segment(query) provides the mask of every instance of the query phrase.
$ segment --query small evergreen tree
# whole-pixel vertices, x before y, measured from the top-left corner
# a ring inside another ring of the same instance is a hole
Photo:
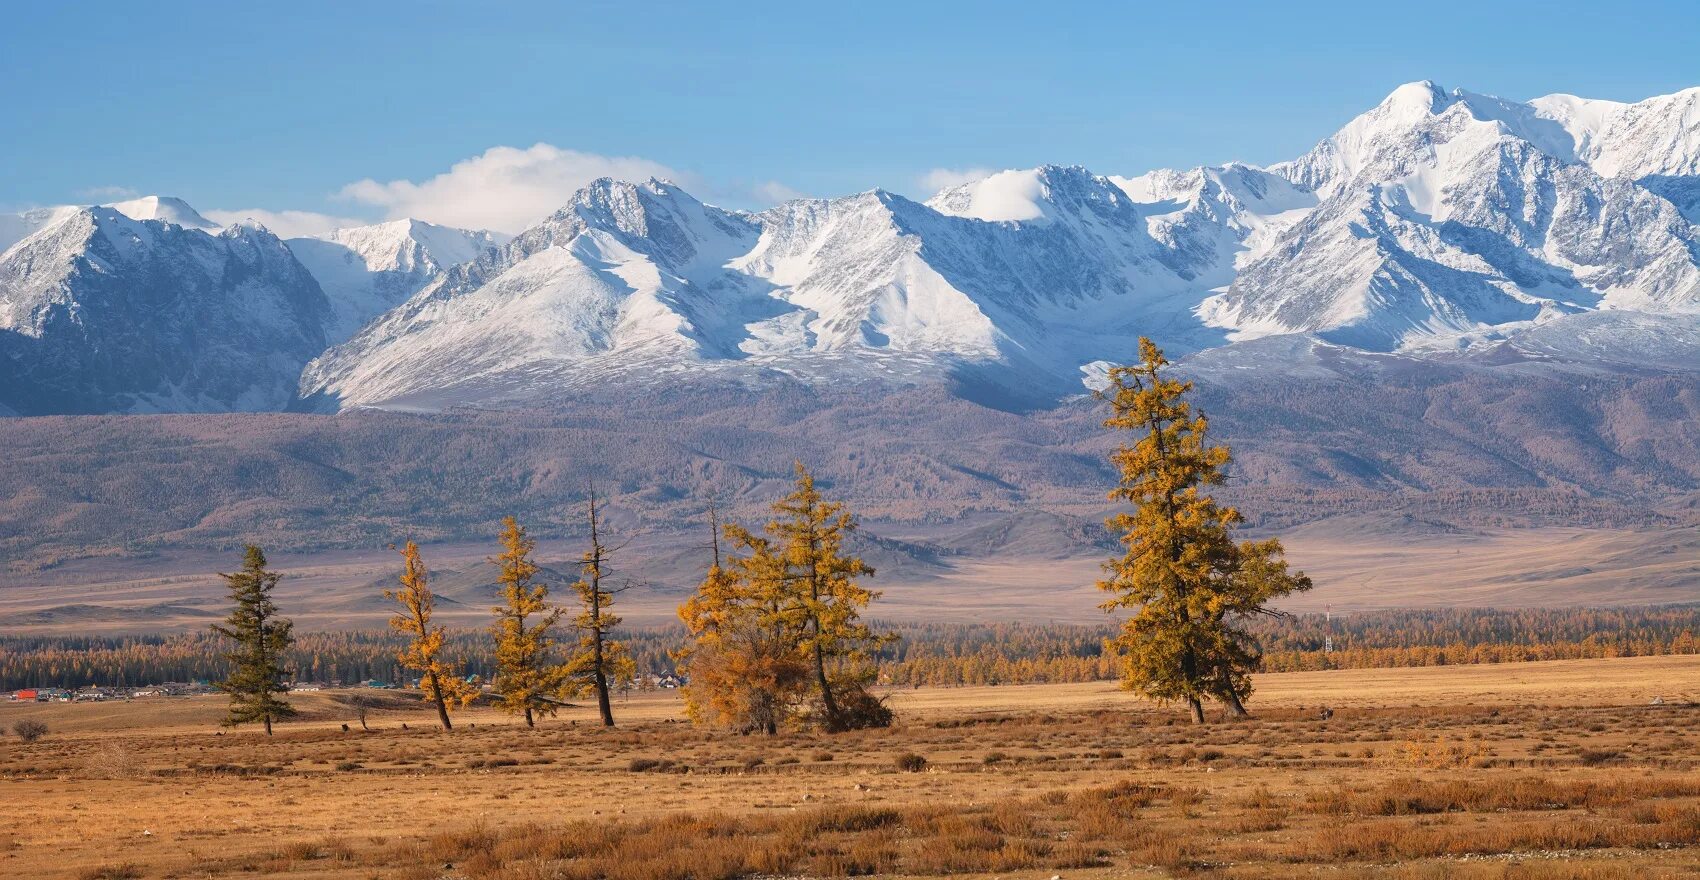
[[[229,709],[223,723],[228,727],[261,720],[267,735],[271,735],[274,721],[295,716],[296,711],[278,695],[287,692],[283,656],[293,642],[291,622],[279,616],[270,594],[282,575],[266,569],[267,561],[259,546],[247,545],[242,569],[234,574],[219,574],[227,583],[234,607],[224,623],[211,626],[214,632],[234,642],[236,648],[224,656],[232,664],[229,676],[216,687],[230,696]]]
[[[433,626],[434,595],[428,586],[428,573],[415,542],[409,540],[400,551],[404,564],[400,577],[401,589],[384,591],[385,598],[400,604],[401,608],[389,622],[392,629],[408,635],[411,641],[396,657],[403,667],[419,672],[424,699],[436,705],[442,727],[451,731],[450,707],[463,707],[478,695],[477,687],[458,673],[442,656],[446,629],[441,626]]]
[[[629,685],[635,675],[635,663],[622,643],[613,640],[609,635],[622,619],[611,612],[616,592],[604,586],[605,568],[612,550],[603,543],[594,486],[590,492],[588,515],[590,546],[581,557],[581,579],[573,585],[581,600],[581,611],[574,623],[581,637],[564,669],[569,693],[576,695],[595,694],[603,726],[614,726],[610,695],[611,688]]]
[[[1107,610],[1135,609],[1108,647],[1121,657],[1123,686],[1161,701],[1184,700],[1195,723],[1203,722],[1203,698],[1216,696],[1235,714],[1244,714],[1243,701],[1251,691],[1250,675],[1262,661],[1259,648],[1242,623],[1251,615],[1268,612],[1268,601],[1312,586],[1303,573],[1289,573],[1278,541],[1234,543],[1229,532],[1243,520],[1235,509],[1218,505],[1203,489],[1224,482],[1223,468],[1232,459],[1228,448],[1206,444],[1207,420],[1184,399],[1193,385],[1166,377],[1168,362],[1150,339],[1140,338],[1140,364],[1111,368],[1108,389],[1098,394],[1113,410],[1105,426],[1135,436],[1110,455],[1121,479],[1109,497],[1130,503],[1134,509],[1106,520],[1126,547],[1124,555],[1105,564],[1107,576],[1098,587],[1115,595],[1102,606]]]
[[[561,668],[553,663],[554,642],[549,632],[564,612],[548,605],[548,586],[534,580],[540,569],[530,558],[536,544],[511,515],[504,519],[501,537],[504,552],[490,560],[500,568],[499,584],[502,604],[492,608],[496,619],[492,629],[496,643],[493,691],[499,705],[510,714],[523,715],[528,727],[535,727],[535,715],[553,715],[559,706],[556,698],[565,683]]]

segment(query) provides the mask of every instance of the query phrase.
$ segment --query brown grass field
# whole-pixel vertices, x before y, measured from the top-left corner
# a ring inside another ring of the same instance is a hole
[[[532,731],[484,708],[464,712],[454,733],[442,733],[407,694],[391,694],[363,732],[339,692],[295,695],[304,716],[270,739],[248,729],[218,734],[216,697],[109,704],[0,704],[0,725],[36,717],[53,732],[30,746],[8,736],[0,748],[0,877],[136,878],[284,876],[298,878],[710,878],[847,875],[1101,878],[1187,877],[1594,878],[1700,877],[1700,765],[1691,696],[1700,696],[1700,656],[1400,670],[1361,670],[1260,676],[1251,721],[1187,726],[1178,710],[1142,703],[1106,684],[916,690],[891,695],[900,723],[891,731],[740,737],[684,724],[676,694],[635,695],[617,706],[621,728],[593,727],[589,707],[571,707]],[[908,753],[926,760],[918,773],[899,768]]]

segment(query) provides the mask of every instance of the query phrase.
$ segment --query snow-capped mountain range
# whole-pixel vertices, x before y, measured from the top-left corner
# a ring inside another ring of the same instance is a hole
[[[19,412],[254,409],[364,405],[425,408],[542,398],[581,384],[682,376],[748,381],[776,372],[810,381],[948,382],[1029,397],[1079,392],[1106,360],[1127,358],[1140,334],[1207,364],[1274,370],[1322,349],[1459,363],[1559,362],[1615,369],[1700,369],[1700,88],[1629,104],[1556,95],[1519,103],[1423,83],[1405,85],[1299,158],[1266,168],[1237,164],[1115,178],[1061,165],[1002,172],[916,201],[880,190],[834,199],[791,201],[758,213],[721,210],[664,181],[594,181],[557,212],[514,238],[403,220],[282,243],[254,223],[219,230],[178,200],[148,199],[100,208],[57,208],[0,220],[0,404]]]

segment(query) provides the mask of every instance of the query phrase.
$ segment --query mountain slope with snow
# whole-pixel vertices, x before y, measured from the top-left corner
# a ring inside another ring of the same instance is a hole
[[[1204,302],[1199,315],[1238,339],[1307,331],[1344,344],[1385,351],[1426,345],[1430,339],[1600,309],[1621,309],[1692,315],[1700,312],[1700,232],[1673,201],[1629,178],[1605,173],[1586,162],[1600,144],[1589,126],[1625,139],[1622,129],[1598,121],[1617,118],[1622,110],[1578,106],[1567,116],[1553,112],[1563,102],[1520,104],[1419,83],[1402,87],[1299,159],[1270,169],[1319,197],[1317,207],[1241,268],[1227,291]],[[1667,119],[1670,137],[1688,124],[1680,112]]]
[[[947,190],[924,205],[880,190],[839,199],[794,201],[752,216],[705,206],[670,183],[598,181],[577,195],[571,205],[489,257],[458,268],[307,368],[302,396],[332,399],[343,405],[383,403],[420,395],[465,399],[522,396],[610,375],[769,371],[820,381],[990,381],[1008,394],[1059,393],[1078,388],[1079,351],[1123,353],[1137,334],[1175,325],[1165,335],[1201,344],[1212,332],[1183,318],[1206,290],[1189,266],[1147,230],[1146,218],[1122,187],[1082,169],[1051,166],[1012,174],[1015,196],[990,192],[1001,180]]]
[[[1561,335],[1567,317],[1595,311],[1662,316],[1680,331],[1700,315],[1700,232],[1671,195],[1689,184],[1689,101],[1682,95],[1627,106],[1548,98],[1525,104],[1413,82],[1297,159],[1265,170],[1236,164],[1113,179],[1058,166],[1000,172],[941,192],[922,204],[880,190],[840,199],[795,201],[751,216],[707,208],[669,184],[597,183],[499,257],[446,279],[307,369],[302,394],[348,404],[383,405],[400,397],[446,402],[527,397],[612,376],[775,370],[809,380],[966,381],[1018,396],[1062,394],[1101,361],[1126,358],[1137,335],[1152,336],[1179,354],[1277,334],[1312,334],[1326,343],[1422,357],[1459,347],[1484,348],[1520,328],[1552,324],[1545,337]],[[710,259],[670,260],[668,243],[707,237],[719,242]],[[670,219],[652,229],[636,221],[653,213]],[[1632,168],[1616,158],[1632,153],[1644,160]]]
[[[326,334],[332,344],[348,339],[371,319],[401,303],[447,269],[475,259],[505,241],[506,237],[492,232],[455,229],[421,221],[404,219],[369,226],[342,228],[319,236],[289,239],[287,243],[292,252],[315,277],[329,299],[334,316]]]
[[[110,206],[75,210],[54,219],[0,255],[0,405],[24,414],[41,413],[273,410],[288,404],[301,365],[324,347],[329,306],[317,284],[280,240],[260,226],[235,225],[214,233],[177,224],[184,215],[168,210],[168,219],[134,219]]]

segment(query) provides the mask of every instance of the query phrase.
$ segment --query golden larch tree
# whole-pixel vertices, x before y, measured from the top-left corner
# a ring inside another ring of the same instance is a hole
[[[428,572],[415,542],[410,540],[399,551],[403,558],[403,569],[400,576],[400,589],[383,591],[385,598],[402,606],[389,621],[391,628],[408,636],[409,644],[396,656],[401,666],[419,672],[423,698],[437,707],[442,728],[452,731],[451,708],[463,707],[478,695],[478,686],[459,675],[455,666],[442,657],[446,628],[433,625],[434,595],[428,586]]]
[[[722,529],[715,506],[710,504],[712,562],[707,575],[697,591],[678,610],[692,640],[673,655],[686,681],[684,689],[689,716],[698,723],[720,724],[742,732],[761,731],[773,736],[802,700],[808,689],[810,667],[801,648],[804,636],[794,612],[784,561],[771,542],[731,525],[724,527],[725,536],[744,552],[721,556]]]
[[[857,582],[874,574],[874,569],[858,557],[846,554],[844,543],[857,527],[855,517],[843,503],[824,500],[806,466],[796,462],[794,491],[772,506],[775,516],[764,528],[784,564],[788,598],[787,608],[801,624],[803,651],[811,665],[824,728],[832,731],[889,724],[890,714],[866,690],[874,677],[874,652],[896,636],[874,633],[859,616],[879,594]],[[752,537],[735,528],[729,533],[749,547]]]
[[[610,695],[611,688],[629,684],[635,676],[635,663],[624,645],[609,635],[621,622],[621,618],[611,612],[617,590],[605,586],[606,568],[613,550],[604,542],[595,491],[593,486],[589,493],[588,512],[590,546],[580,558],[581,577],[574,585],[582,607],[574,623],[579,633],[579,640],[564,669],[569,693],[576,695],[595,694],[600,716],[603,726],[614,726]]]
[[[499,595],[502,603],[492,609],[496,619],[491,629],[496,641],[493,693],[499,705],[510,714],[523,715],[528,728],[535,726],[535,715],[552,715],[558,710],[558,696],[564,685],[563,668],[553,663],[554,641],[549,633],[564,611],[549,606],[547,585],[534,580],[541,569],[531,559],[536,543],[511,515],[504,519],[500,538],[504,551],[490,561],[499,567]]]
[[[1230,450],[1206,443],[1207,418],[1194,412],[1186,397],[1193,385],[1167,376],[1168,361],[1150,339],[1140,338],[1140,364],[1111,368],[1107,388],[1099,393],[1113,411],[1104,426],[1132,435],[1110,455],[1120,481],[1109,497],[1132,504],[1132,511],[1113,515],[1106,523],[1127,548],[1122,556],[1107,563],[1099,587],[1115,595],[1102,606],[1108,611],[1133,609],[1109,646],[1121,658],[1123,686],[1160,701],[1184,701],[1194,722],[1202,723],[1204,698],[1221,699],[1232,714],[1244,714],[1243,701],[1251,691],[1250,675],[1262,661],[1259,648],[1243,623],[1252,615],[1269,612],[1268,601],[1312,586],[1303,573],[1289,573],[1278,540],[1234,543],[1230,530],[1243,521],[1236,509],[1219,505],[1204,489],[1222,484]]]

